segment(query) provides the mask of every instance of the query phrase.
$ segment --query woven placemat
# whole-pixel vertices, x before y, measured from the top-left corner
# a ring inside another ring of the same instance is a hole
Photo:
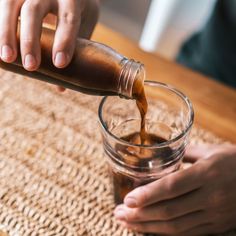
[[[62,94],[57,92],[52,86],[6,72],[0,71],[0,112],[1,116],[0,123],[0,235],[27,236],[41,235],[46,236],[52,235],[65,236],[75,235],[108,236],[142,235],[128,231],[117,224],[113,217],[113,197],[110,193],[109,178],[107,173],[97,118],[97,108],[101,98],[84,95],[71,91],[67,91]],[[224,141],[203,130],[194,128],[192,134],[192,142],[199,142],[220,143]],[[226,235],[236,235],[232,232]]]

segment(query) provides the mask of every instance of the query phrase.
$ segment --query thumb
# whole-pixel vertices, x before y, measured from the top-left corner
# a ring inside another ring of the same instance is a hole
[[[202,144],[200,145],[189,145],[186,150],[184,160],[185,161],[193,163],[201,159],[205,159],[209,157],[215,153],[219,146],[220,145],[212,144]]]

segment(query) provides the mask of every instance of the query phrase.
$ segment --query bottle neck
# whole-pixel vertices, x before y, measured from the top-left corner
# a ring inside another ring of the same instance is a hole
[[[123,97],[129,99],[133,99],[134,97],[134,90],[133,92],[134,85],[137,80],[139,80],[140,84],[142,84],[144,83],[145,75],[145,70],[143,64],[142,64],[139,62],[137,62],[132,59],[130,60],[125,58],[125,59],[122,60],[121,65],[122,66],[121,71],[119,77],[118,90],[117,90],[120,97]]]

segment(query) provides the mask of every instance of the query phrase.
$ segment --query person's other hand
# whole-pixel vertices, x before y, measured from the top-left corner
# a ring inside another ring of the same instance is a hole
[[[155,233],[166,235],[202,235],[220,233],[236,227],[236,149],[236,145],[230,146],[201,146],[189,148],[187,154],[188,160],[194,162],[191,167],[178,171],[144,186],[137,188],[131,192],[125,197],[123,205],[117,206],[114,213],[116,218],[126,227],[137,231]]]
[[[40,64],[41,60],[40,38],[42,25],[44,17],[49,13],[57,15],[57,25],[52,52],[52,59],[55,66],[59,68],[63,68],[67,66],[71,60],[74,52],[76,39],[77,36],[88,38],[90,37],[98,18],[98,0],[16,0],[0,0],[0,57],[4,62],[11,63],[17,58],[17,38],[16,34],[19,15],[21,19],[20,28],[20,51],[24,68],[29,71],[37,70]]]

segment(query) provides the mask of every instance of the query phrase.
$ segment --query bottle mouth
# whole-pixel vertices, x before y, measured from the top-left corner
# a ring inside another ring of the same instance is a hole
[[[131,99],[135,98],[133,96],[133,90],[134,84],[137,79],[139,79],[142,81],[142,85],[144,83],[145,75],[144,65],[143,64],[132,59],[131,60],[124,58],[121,63],[122,65],[121,74],[120,72],[118,87],[118,93],[121,98]]]

